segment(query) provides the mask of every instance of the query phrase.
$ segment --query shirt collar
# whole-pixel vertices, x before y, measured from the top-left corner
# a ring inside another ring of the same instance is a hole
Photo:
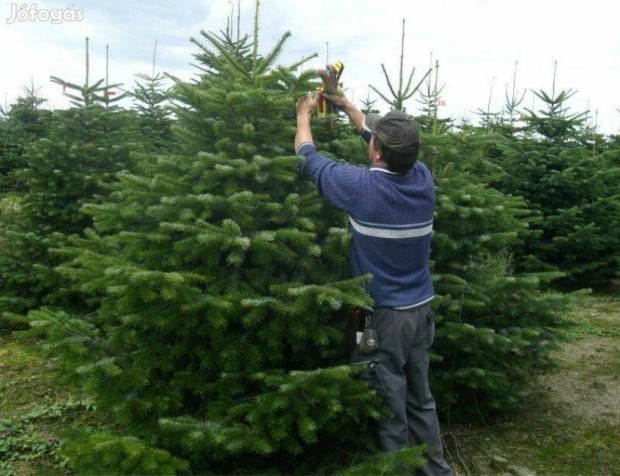
[[[379,167],[373,167],[369,168],[369,171],[378,171],[389,174],[398,175],[400,174],[398,174],[389,170],[385,168]]]

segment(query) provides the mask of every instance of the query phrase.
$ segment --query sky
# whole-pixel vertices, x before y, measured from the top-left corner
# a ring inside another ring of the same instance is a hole
[[[420,80],[432,62],[439,61],[438,85],[443,87],[439,116],[478,123],[478,110],[497,112],[504,107],[506,91],[511,91],[516,70],[516,90],[525,95],[521,107],[538,110],[543,106],[532,91],[553,91],[554,66],[557,62],[555,89],[577,91],[567,103],[571,113],[590,111],[588,121],[604,134],[620,134],[620,0],[260,0],[259,52],[267,53],[287,30],[292,32],[278,61],[285,66],[316,52],[319,56],[305,64],[304,69],[318,69],[339,59],[345,66],[341,80],[347,95],[360,105],[363,98],[378,99],[375,107],[385,113],[390,108],[368,87],[369,83],[385,94],[389,92],[382,70],[383,64],[394,84],[398,81],[403,18],[405,22],[404,76],[415,66],[413,84]],[[198,74],[193,56],[198,50],[189,37],[200,38],[200,30],[216,32],[225,29],[232,13],[235,32],[239,13],[241,34],[252,34],[256,0],[55,0],[22,1],[0,0],[0,105],[9,105],[32,83],[47,100],[46,108],[64,108],[70,105],[60,85],[49,82],[52,75],[80,85],[85,79],[84,38],[90,37],[90,80],[105,77],[105,46],[109,44],[109,80],[132,90],[138,73],[151,73],[154,47],[157,41],[156,70],[188,80]],[[408,112],[416,114],[421,106],[414,98],[405,103]]]

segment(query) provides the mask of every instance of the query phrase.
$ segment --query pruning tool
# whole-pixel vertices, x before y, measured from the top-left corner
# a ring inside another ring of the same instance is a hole
[[[325,69],[319,69],[317,72],[321,78],[324,85],[317,87],[317,91],[321,92],[325,92],[329,94],[338,94],[339,81],[344,69],[344,64],[339,60],[332,64],[327,64]],[[321,95],[318,100],[317,108],[319,117],[324,117],[334,112],[333,105],[324,98]]]

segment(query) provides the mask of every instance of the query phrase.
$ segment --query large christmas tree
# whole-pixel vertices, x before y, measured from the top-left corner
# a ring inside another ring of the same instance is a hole
[[[380,403],[348,365],[346,323],[353,307],[370,304],[359,279],[348,279],[347,238],[343,217],[319,198],[311,184],[297,177],[298,158],[290,155],[293,143],[295,99],[312,87],[312,72],[295,76],[298,63],[288,67],[273,67],[288,33],[265,56],[258,54],[258,43],[203,32],[198,56],[203,73],[192,83],[176,82],[176,99],[185,105],[177,112],[184,153],[179,155],[146,155],[135,173],[122,173],[107,202],[82,207],[95,224],[83,238],[73,238],[73,247],[64,251],[73,259],[61,269],[78,290],[101,304],[92,315],[76,315],[44,309],[30,315],[34,325],[46,333],[64,374],[92,393],[100,410],[111,415],[111,425],[81,432],[67,444],[76,470],[163,474],[188,470],[200,473],[333,472],[371,442],[364,430],[379,414]],[[384,470],[400,458],[400,463],[419,461],[419,451],[407,451],[398,457],[377,462]]]

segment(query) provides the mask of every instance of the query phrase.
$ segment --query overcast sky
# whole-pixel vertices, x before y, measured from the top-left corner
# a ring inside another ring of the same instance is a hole
[[[578,91],[568,103],[571,112],[581,112],[589,108],[592,123],[597,110],[599,130],[607,134],[620,132],[620,0],[606,0],[261,0],[260,51],[266,53],[286,30],[292,32],[279,63],[289,64],[302,57],[316,52],[320,56],[308,63],[307,69],[323,67],[326,63],[328,42],[330,63],[339,58],[345,65],[342,80],[349,96],[356,100],[378,97],[367,86],[371,84],[387,94],[387,86],[380,66],[384,64],[392,80],[398,81],[402,20],[406,18],[405,39],[405,75],[415,66],[414,84],[428,68],[431,59],[440,61],[439,84],[445,84],[440,116],[477,121],[476,110],[486,109],[490,96],[492,112],[502,109],[506,88],[512,88],[514,69],[518,60],[516,89],[527,92],[522,106],[537,109],[542,106],[530,91],[551,91],[554,65],[557,60],[556,90],[571,89]],[[84,78],[84,38],[89,35],[91,47],[91,80],[105,76],[105,45],[110,47],[110,80],[132,88],[136,73],[150,73],[154,45],[157,40],[157,69],[188,79],[198,71],[191,66],[196,48],[188,39],[199,36],[200,30],[215,31],[223,30],[233,7],[235,28],[238,0],[109,0],[58,0],[20,1],[0,0],[0,102],[11,104],[31,79],[51,108],[68,107],[60,86],[49,81],[50,74],[82,85]],[[255,0],[241,0],[241,33],[252,32]],[[409,112],[416,113],[420,106],[414,99],[405,104]],[[376,106],[385,113],[388,106],[380,100]],[[52,21],[62,13],[63,21]]]

